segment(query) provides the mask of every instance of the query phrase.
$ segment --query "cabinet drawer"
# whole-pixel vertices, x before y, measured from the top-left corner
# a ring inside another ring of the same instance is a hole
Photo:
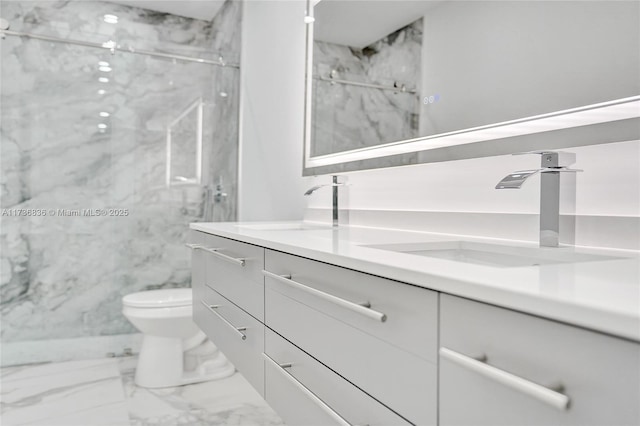
[[[206,263],[206,284],[208,285],[259,320],[264,321],[264,287],[262,273],[264,262],[264,248],[212,235],[206,235],[204,246],[201,250],[196,250],[203,252]]]
[[[340,375],[411,422],[418,424],[436,424],[437,370],[437,294],[430,291],[341,268],[268,250],[266,254],[266,269],[273,274],[291,276],[291,280],[343,300],[370,303],[372,309],[386,315],[384,322],[351,310],[349,306],[285,282],[267,273],[265,281],[265,324]]]
[[[290,426],[334,425],[405,426],[410,424],[372,398],[272,331],[267,328],[265,339],[265,352],[267,356],[265,368],[266,384],[265,399]]]
[[[517,312],[447,295],[441,295],[440,404],[440,421],[442,425],[522,425],[640,425],[640,344]]]
[[[363,273],[271,250],[265,250],[266,285],[274,290],[282,292],[299,301],[355,328],[434,363],[437,359],[437,314],[438,297],[436,292]],[[305,286],[357,304],[368,302],[372,313],[376,312],[386,315],[383,322],[322,298],[273,278],[268,273],[289,276],[292,280]]]
[[[235,305],[211,288],[205,286],[194,295],[195,300],[193,313],[195,322],[224,354],[244,377],[257,389],[260,394],[264,396],[264,363],[262,355],[264,348],[264,325]]]

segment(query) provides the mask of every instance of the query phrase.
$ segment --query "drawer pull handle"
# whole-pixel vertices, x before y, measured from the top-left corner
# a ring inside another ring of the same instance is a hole
[[[360,314],[377,321],[384,322],[387,320],[386,314],[374,310],[370,308],[371,304],[367,302],[360,304],[355,303],[324,292],[292,280],[290,275],[278,275],[265,270],[261,272],[266,276],[293,287],[340,306]]]
[[[570,400],[568,396],[557,391],[533,382],[487,364],[485,355],[481,358],[482,360],[475,359],[444,347],[441,347],[439,351],[441,356],[459,365],[502,384],[516,390],[533,397],[560,410],[567,410],[569,406]],[[560,385],[558,388],[563,389]]]
[[[245,266],[246,259],[242,258],[236,258],[223,254],[218,251],[223,249],[219,248],[208,248],[199,244],[195,244],[187,243],[186,246],[194,250],[199,249],[205,251],[218,257],[223,260],[236,264],[240,266]]]
[[[317,405],[328,415],[340,425],[343,426],[354,426],[350,423],[334,410],[290,373],[284,368],[289,368],[293,364],[280,364],[265,353],[262,353],[263,357],[265,358],[266,362],[274,366],[288,380]]]
[[[218,317],[222,321],[234,330],[239,336],[242,340],[246,340],[247,336],[243,332],[248,328],[244,327],[237,327],[230,322],[219,313],[215,310],[221,306],[217,305],[210,305],[201,300],[202,305],[204,305],[207,309]]]

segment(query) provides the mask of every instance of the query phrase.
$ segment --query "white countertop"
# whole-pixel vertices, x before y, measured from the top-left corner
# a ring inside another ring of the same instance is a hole
[[[524,247],[536,247],[531,244],[501,240],[490,240],[463,236],[350,226],[341,226],[335,229],[325,225],[298,222],[258,223],[227,222],[223,223],[192,223],[192,229],[356,270],[415,285],[593,329],[640,342],[640,255],[636,252],[568,247],[542,249],[568,252],[598,254],[617,257],[613,259],[574,263],[545,264],[533,266],[503,267],[481,265],[365,247],[364,245],[423,243],[445,241],[466,241]],[[274,229],[259,229],[270,226]],[[301,225],[309,229],[298,229]]]

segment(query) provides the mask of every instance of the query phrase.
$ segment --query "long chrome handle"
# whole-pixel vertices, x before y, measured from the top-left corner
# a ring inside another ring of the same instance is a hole
[[[569,407],[570,399],[568,396],[557,391],[533,382],[492,366],[480,360],[475,359],[442,346],[439,351],[441,356],[459,365],[500,383],[537,399],[560,410],[565,410]]]
[[[223,254],[218,251],[223,249],[219,248],[210,248],[203,246],[199,244],[195,244],[187,243],[186,246],[192,249],[199,249],[205,251],[214,255],[222,259],[241,266],[245,266],[246,259],[242,258],[236,258]]]
[[[235,258],[224,254],[217,251],[222,249],[220,248],[210,248],[202,247],[201,249],[218,257],[223,260],[236,264],[240,266],[245,266],[246,259],[242,258]]]
[[[367,302],[360,304],[355,303],[338,297],[297,282],[291,279],[290,275],[278,275],[265,270],[261,272],[266,276],[272,278],[289,286],[298,289],[335,304],[377,321],[384,322],[387,320],[386,314],[374,310],[370,308],[371,304]]]
[[[219,313],[215,310],[221,306],[217,305],[210,305],[205,302],[201,300],[202,305],[204,305],[207,309],[218,317],[222,321],[235,331],[239,336],[242,340],[246,340],[247,336],[241,332],[246,330],[246,327],[237,327],[230,322]]]
[[[290,373],[285,368],[291,367],[291,364],[280,364],[263,352],[263,356],[267,362],[277,368],[282,374],[288,380],[317,405],[328,415],[340,425],[343,426],[352,426],[352,424],[350,423],[334,410]]]

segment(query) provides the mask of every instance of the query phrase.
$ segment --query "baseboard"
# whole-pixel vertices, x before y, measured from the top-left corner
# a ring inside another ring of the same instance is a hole
[[[141,333],[116,335],[85,337],[80,338],[8,342],[2,342],[0,358],[0,366],[4,367],[8,366],[49,362],[60,362],[84,359],[104,358],[113,354],[120,357],[126,348],[130,349],[134,353],[139,353],[142,337]]]

